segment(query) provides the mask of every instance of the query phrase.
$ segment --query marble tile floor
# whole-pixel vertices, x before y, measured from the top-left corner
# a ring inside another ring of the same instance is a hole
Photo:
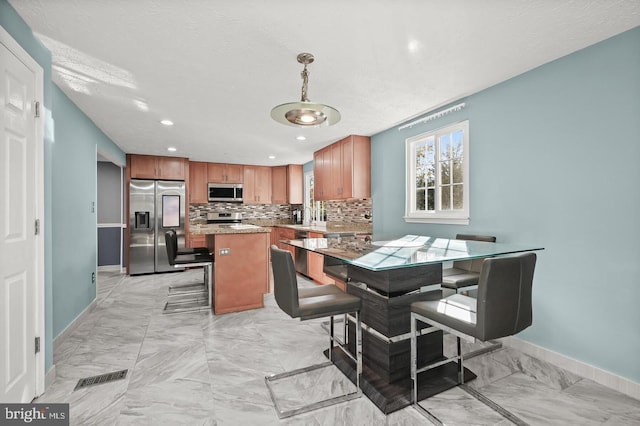
[[[284,420],[278,420],[264,383],[264,376],[324,361],[322,351],[329,342],[320,320],[304,322],[291,319],[279,310],[271,295],[265,296],[265,309],[216,316],[206,313],[164,315],[162,311],[169,284],[196,282],[201,276],[199,271],[128,277],[112,272],[100,272],[97,306],[63,343],[54,355],[57,371],[57,379],[36,402],[70,402],[71,425],[420,425],[429,423],[410,406],[385,417],[366,397]],[[468,360],[465,365],[480,376],[470,384],[532,425],[640,425],[640,402],[624,395],[508,348],[504,349]],[[459,389],[453,389],[421,402],[447,425],[506,425],[510,423]],[[281,384],[276,390],[285,403],[310,400],[352,385],[331,366],[294,382]],[[79,378],[125,369],[130,369],[126,379],[73,391]],[[453,350],[453,340],[445,337],[446,351]],[[300,285],[314,285],[301,278]]]

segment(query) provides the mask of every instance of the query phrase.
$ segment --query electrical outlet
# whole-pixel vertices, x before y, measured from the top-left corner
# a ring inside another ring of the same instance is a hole
[[[95,272],[92,272],[91,277],[91,282],[94,283],[95,283]]]
[[[222,248],[220,249],[219,250],[219,255],[222,256],[229,256],[230,254],[230,248]]]

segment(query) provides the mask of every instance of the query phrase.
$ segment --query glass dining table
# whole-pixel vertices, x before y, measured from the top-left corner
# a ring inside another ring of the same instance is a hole
[[[295,240],[283,240],[282,243],[333,258],[331,263],[340,262],[347,272],[347,292],[359,296],[362,300],[361,316],[363,327],[363,374],[361,383],[363,392],[383,413],[388,414],[411,404],[410,353],[410,304],[416,301],[442,299],[442,290],[438,285],[442,280],[442,267],[445,262],[491,257],[542,250],[542,246],[449,239],[416,235],[406,235],[396,239],[379,241],[365,237],[312,238]],[[457,365],[453,362],[421,373],[419,395],[421,399],[441,392],[457,384]],[[418,364],[422,365],[444,359],[442,331],[434,332],[425,324],[418,341]],[[334,364],[355,382],[355,371],[351,360],[339,351],[334,351],[333,356]],[[350,321],[348,325],[347,344],[350,351],[354,353],[355,327]],[[465,381],[476,378],[472,372],[465,368]]]

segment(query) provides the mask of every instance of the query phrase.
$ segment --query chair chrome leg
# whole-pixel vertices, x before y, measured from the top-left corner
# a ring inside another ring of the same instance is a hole
[[[304,373],[324,367],[333,366],[332,358],[332,354],[334,347],[334,318],[330,315],[329,326],[330,341],[329,352],[329,361],[311,366],[298,369],[265,377],[265,382],[277,414],[280,419],[289,417],[357,398],[362,397],[362,391],[360,387],[362,372],[362,327],[360,319],[359,312],[355,312],[356,332],[356,349],[355,357],[348,352],[344,344],[336,347],[342,350],[356,363],[356,390],[354,391],[306,405],[295,409],[285,411],[280,407],[272,387],[272,382],[281,379]]]
[[[361,379],[362,373],[362,326],[361,322],[360,313],[356,312],[355,314],[356,318],[356,383],[357,391],[361,393],[360,386]]]
[[[502,342],[495,340],[488,341],[491,345],[484,347],[478,349],[464,354],[466,360],[481,355],[493,352],[497,350],[502,348]]]
[[[417,330],[417,320],[414,314],[411,312],[411,333],[410,342],[411,354],[410,352],[411,360],[411,369],[412,391],[412,399],[415,406],[419,405],[418,404],[417,387],[417,372],[416,374],[417,366],[417,338],[416,334]]]

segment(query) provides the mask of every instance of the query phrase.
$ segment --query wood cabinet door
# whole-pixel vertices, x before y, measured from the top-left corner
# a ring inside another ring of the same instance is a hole
[[[271,204],[271,168],[266,166],[255,166],[255,178],[254,185],[255,195],[257,198],[257,203],[264,204]]]
[[[322,159],[323,191],[323,200],[330,200],[335,198],[335,192],[333,179],[332,172],[332,152],[330,147],[323,150],[322,154],[323,160]]]
[[[270,237],[270,241],[269,246],[274,245],[278,246],[279,247],[278,239],[279,235],[278,228],[276,227],[272,227],[271,230]]]
[[[268,292],[269,284],[268,243],[269,239],[268,233],[250,233],[248,234],[221,234],[215,235],[215,245],[216,249],[214,273],[215,277],[214,294],[214,309],[216,314],[233,312],[262,307],[263,303],[263,295]],[[220,249],[228,249],[228,254],[224,255],[219,254]]]
[[[256,172],[255,167],[251,166],[245,166],[243,170],[243,182],[244,180],[243,188],[243,200],[244,204],[257,204],[257,198],[255,192],[255,188]]]
[[[214,163],[208,163],[208,182],[215,183],[243,183],[243,165],[236,164]]]
[[[287,202],[290,204],[303,204],[304,194],[304,182],[303,169],[302,165],[288,165],[287,168]]]
[[[188,247],[194,248],[195,247],[207,247],[207,240],[206,235],[198,235],[190,234],[188,240]]]
[[[213,183],[225,183],[225,164],[219,163],[208,163],[208,170],[207,172],[208,182]]]
[[[208,201],[207,177],[208,167],[208,163],[202,162],[189,162],[189,199],[190,203],[207,203]]]
[[[131,155],[130,158],[131,178],[150,179],[154,179],[157,177],[156,172],[156,156],[140,155]]]
[[[342,151],[340,143],[334,143],[330,149],[330,173],[331,177],[330,180],[331,183],[329,195],[329,199],[338,199],[342,198]]]
[[[286,204],[288,201],[287,192],[287,166],[278,166],[271,168],[272,186],[272,191],[271,200],[272,204]]]
[[[323,194],[325,184],[323,162],[323,154],[322,150],[314,152],[314,184],[313,193],[311,198],[316,201],[324,200],[324,192]]]
[[[278,228],[278,241],[283,240],[291,240],[295,239],[295,232],[293,229],[285,228]],[[291,254],[294,261],[296,256],[295,251],[295,247],[290,245],[278,242],[278,247],[284,250],[288,250]]]
[[[181,180],[185,180],[185,169],[184,165],[185,161],[183,158],[169,157],[156,157],[157,161],[157,177],[160,179]]]
[[[352,136],[352,145],[350,167],[351,167],[350,176],[352,188],[350,197],[357,198],[371,198],[371,151],[370,138],[365,136],[357,136]]]
[[[340,143],[341,158],[340,171],[340,198],[344,199],[353,197],[353,186],[352,182],[353,176],[353,139],[350,135],[350,137],[343,139]]]
[[[225,171],[226,182],[231,183],[243,183],[243,165],[235,164],[226,164]]]

